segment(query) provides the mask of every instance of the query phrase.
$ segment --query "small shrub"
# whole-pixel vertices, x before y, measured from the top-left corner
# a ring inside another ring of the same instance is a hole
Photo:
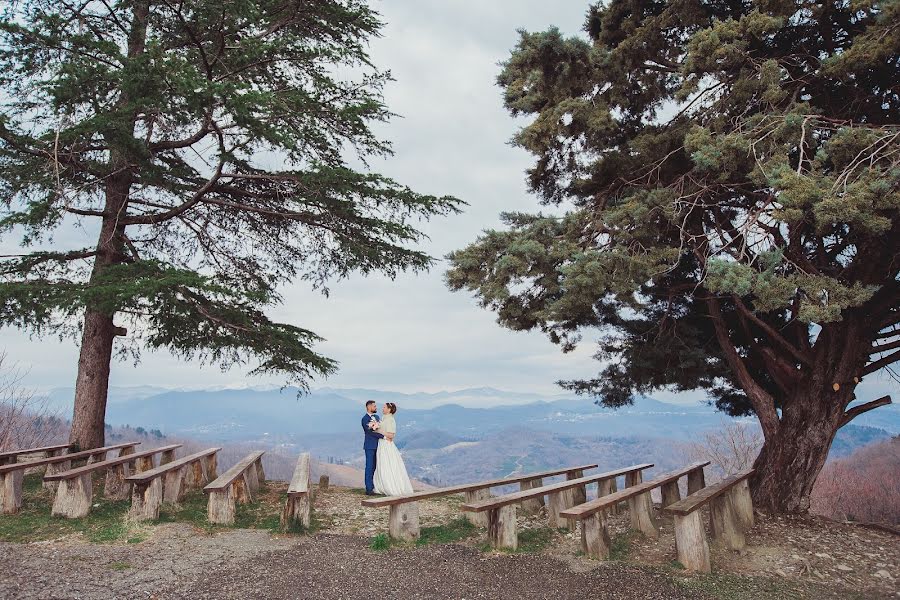
[[[383,551],[389,549],[391,545],[391,541],[389,537],[385,534],[378,534],[371,539],[370,548],[375,551]]]

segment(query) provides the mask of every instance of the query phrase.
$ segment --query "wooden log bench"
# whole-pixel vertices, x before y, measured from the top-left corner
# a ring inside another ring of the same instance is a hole
[[[205,492],[209,494],[208,505],[208,522],[219,524],[234,524],[236,509],[236,502],[247,503],[252,502],[253,494],[258,490],[260,482],[265,478],[262,463],[263,450],[251,453],[203,488]]]
[[[516,520],[517,516],[517,505],[538,495],[550,495],[550,523],[552,527],[570,526],[574,523],[566,518],[564,512],[573,500],[572,490],[596,482],[599,488],[601,482],[621,476],[637,473],[652,467],[654,464],[639,464],[588,476],[509,494],[476,502],[463,504],[460,509],[467,512],[486,512],[488,516],[488,535],[493,548],[516,550],[518,541]]]
[[[59,444],[47,446],[27,449],[11,450],[0,452],[0,466],[16,463],[20,456],[27,456],[40,454],[42,458],[55,457],[65,453],[71,448],[71,444]]]
[[[25,470],[42,466],[46,468],[45,475],[70,470],[73,461],[82,460],[95,461],[100,457],[105,457],[108,452],[117,450],[122,454],[132,453],[139,442],[127,442],[69,454],[63,454],[27,462],[12,462],[0,467],[0,513],[10,514],[18,512],[22,504],[22,487]],[[44,488],[55,490],[58,483],[44,481]]]
[[[752,501],[747,480],[753,473],[753,469],[730,476],[713,485],[703,488],[679,501],[673,503],[663,509],[674,517],[677,556],[680,563],[688,570],[710,573],[709,549],[699,508],[708,503],[710,508],[710,530],[714,540],[726,548],[733,550],[743,550],[746,544],[744,532],[753,526],[754,519]]]
[[[518,484],[523,491],[542,487],[543,479],[564,474],[568,480],[581,479],[585,470],[596,468],[598,464],[587,464],[526,474],[518,476],[420,491],[410,494],[362,500],[362,506],[372,508],[389,507],[389,534],[392,538],[405,541],[411,541],[419,537],[418,501],[461,493],[465,494],[465,503],[474,502],[490,498],[490,488]],[[465,513],[471,522],[478,526],[488,527],[487,513]],[[534,501],[529,508],[539,510],[543,505],[543,494],[536,494],[530,499]]]
[[[289,530],[297,526],[309,528],[311,522],[310,469],[310,453],[302,453],[298,459],[287,493],[287,499],[280,520],[282,530]]]
[[[51,514],[71,518],[85,517],[89,512],[92,500],[92,475],[96,472],[105,472],[107,476],[104,496],[113,499],[127,498],[127,487],[124,483],[125,474],[133,468],[137,473],[154,468],[154,457],[160,454],[160,465],[174,460],[174,451],[182,444],[173,444],[165,446],[119,456],[115,458],[98,460],[70,470],[44,475],[44,481],[59,482]]]
[[[188,489],[196,489],[208,483],[217,476],[217,459],[216,454],[222,448],[211,448],[180,458],[146,471],[127,476],[124,480],[131,488],[132,502],[128,517],[137,521],[159,518],[159,510],[163,502],[177,504]]]
[[[688,476],[689,488],[698,486],[703,480],[703,469],[710,461],[695,463],[659,476],[650,481],[642,482],[640,472],[625,477],[627,488],[610,494],[600,495],[595,500],[568,508],[560,513],[562,517],[578,520],[582,522],[582,549],[588,557],[605,559],[609,557],[610,545],[606,511],[626,500],[629,508],[632,528],[653,539],[658,538],[659,532],[652,514],[651,491],[657,487],[662,488],[662,505],[667,506],[678,501],[680,497],[678,481],[682,476]]]

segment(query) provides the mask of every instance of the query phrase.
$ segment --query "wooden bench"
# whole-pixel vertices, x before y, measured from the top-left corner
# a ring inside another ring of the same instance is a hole
[[[107,451],[119,450],[121,455],[131,453],[139,442],[127,442],[100,448],[68,454],[52,456],[34,461],[24,462],[13,462],[6,465],[0,466],[0,513],[10,514],[18,512],[22,504],[22,487],[24,474],[27,469],[44,466],[46,470],[45,475],[70,469],[72,461],[84,459],[90,462],[106,456]],[[44,482],[44,487],[55,491],[57,483],[53,482]]]
[[[42,454],[44,458],[58,456],[71,447],[71,444],[58,444],[49,446],[35,448],[15,450],[0,452],[0,466],[17,462],[18,457],[36,454]]]
[[[639,472],[626,479],[626,489],[609,494],[600,495],[595,500],[568,508],[560,513],[564,517],[582,521],[582,547],[585,554],[591,558],[609,558],[610,544],[606,511],[624,501],[628,502],[632,527],[647,536],[656,539],[659,533],[652,514],[651,491],[658,487],[662,488],[662,505],[665,507],[681,499],[677,481],[683,476],[687,475],[689,492],[703,487],[704,480],[703,469],[710,461],[695,463],[674,471],[659,476],[648,482],[642,482]]]
[[[222,448],[211,448],[180,458],[146,471],[125,477],[125,482],[132,486],[132,503],[129,517],[137,521],[158,518],[160,506],[163,502],[176,503],[180,501],[187,489],[198,489],[217,476],[217,459],[216,454]]]
[[[654,464],[640,464],[557,483],[470,503],[462,504],[461,509],[467,512],[488,512],[488,535],[493,547],[513,550],[517,548],[518,539],[516,519],[517,515],[517,504],[544,495],[550,495],[550,523],[552,527],[567,526],[571,528],[573,523],[565,519],[565,509],[572,504],[574,496],[571,491],[577,488],[582,488],[588,484],[596,482],[600,488],[600,482],[636,473],[639,477],[641,470],[651,468]]]
[[[302,453],[298,460],[287,493],[287,499],[281,517],[281,529],[287,531],[298,525],[305,528],[309,528],[311,521],[310,470],[310,453]]]
[[[410,541],[419,537],[418,501],[441,496],[464,493],[466,503],[490,498],[490,488],[514,484],[519,484],[521,490],[525,490],[542,487],[543,478],[565,474],[568,480],[581,479],[584,470],[595,468],[598,464],[588,464],[527,474],[519,476],[421,491],[410,494],[363,500],[362,505],[369,508],[389,507],[389,534],[391,538]],[[466,513],[471,523],[480,526],[487,526],[487,515],[475,513]],[[529,510],[539,510],[543,504],[543,495],[535,495],[529,506]]]
[[[234,524],[236,509],[236,502],[247,503],[252,502],[252,495],[258,490],[260,481],[264,481],[265,477],[262,464],[263,451],[252,452],[216,479],[204,487],[204,492],[209,493],[208,508],[208,519],[211,523],[224,524]]]
[[[676,544],[678,560],[688,570],[710,573],[709,549],[699,509],[707,503],[710,507],[710,529],[714,539],[729,549],[742,550],[746,545],[744,532],[753,526],[754,519],[752,502],[747,479],[755,472],[751,469],[728,477],[720,482],[704,488],[662,509],[674,517]]]
[[[138,472],[152,469],[154,465],[154,456],[159,453],[161,465],[174,460],[174,451],[182,444],[175,444],[119,456],[112,459],[101,460],[70,470],[45,475],[44,481],[59,481],[59,486],[53,503],[52,514],[72,518],[85,517],[89,512],[92,499],[92,473],[100,471],[107,471],[106,487],[104,491],[104,497],[115,499],[127,499],[128,486],[124,481],[126,474],[133,468]]]

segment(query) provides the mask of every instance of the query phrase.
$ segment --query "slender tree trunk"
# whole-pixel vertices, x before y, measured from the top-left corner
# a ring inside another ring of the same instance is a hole
[[[124,330],[114,325],[115,309],[107,306],[88,306],[85,311],[82,339],[76,383],[75,401],[70,442],[83,450],[105,445],[105,418],[113,343],[117,335],[124,335]],[[90,284],[95,284],[110,266],[124,263],[129,260],[125,252],[125,230],[121,223],[121,216],[126,214],[130,189],[134,179],[130,157],[127,148],[121,145],[122,136],[134,136],[137,111],[133,113],[106,137],[110,147],[109,176],[106,181],[104,215],[97,245],[98,252],[91,275]],[[134,3],[127,55],[132,58],[144,53],[149,15],[150,0],[139,0]],[[120,98],[120,105],[126,107],[132,99],[123,91]]]

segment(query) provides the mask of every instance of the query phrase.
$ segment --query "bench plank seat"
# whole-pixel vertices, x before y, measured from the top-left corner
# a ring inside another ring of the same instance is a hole
[[[715,484],[708,486],[693,494],[663,509],[666,512],[683,516],[690,514],[705,504],[725,493],[729,492],[732,487],[737,483],[749,477],[753,474],[753,470],[749,470],[744,472],[732,475]]]
[[[209,495],[208,506],[208,519],[211,523],[224,524],[234,524],[236,509],[236,502],[247,503],[252,502],[253,495],[259,487],[260,482],[265,479],[262,463],[262,457],[265,451],[255,451],[246,456],[220,476],[202,489]]]
[[[495,487],[525,482],[543,478],[596,468],[597,464],[584,465],[526,474],[526,475],[484,481],[475,483],[458,485],[417,492],[410,494],[363,500],[362,505],[366,507],[382,507],[428,499],[441,496],[474,491]]]
[[[297,526],[308,528],[311,522],[311,509],[310,486],[311,468],[310,453],[303,453],[299,457],[287,491],[287,497],[280,521],[282,530],[289,530]]]
[[[114,450],[120,450],[133,447],[140,444],[140,442],[126,442],[94,449],[56,456],[52,456],[24,463],[13,463],[4,465],[0,465],[0,476],[8,472],[21,469],[53,465],[83,458],[88,458]]]
[[[146,471],[125,477],[124,481],[132,486],[132,505],[128,516],[137,521],[158,518],[160,508],[163,502],[177,503],[181,500],[187,487],[199,487],[199,483],[208,481],[209,473],[214,472],[215,455],[222,448],[214,447],[180,458]]]
[[[747,479],[754,473],[752,469],[732,475],[717,483],[703,488],[662,510],[673,515],[675,528],[677,559],[689,570],[709,573],[711,569],[708,544],[699,508],[706,504],[710,506],[710,529],[714,539],[722,545],[731,550],[741,550],[745,548],[746,542],[744,534],[753,524],[753,508]]]
[[[69,469],[73,460],[103,455],[109,450],[119,449],[123,452],[130,452],[140,442],[128,442],[111,446],[59,456],[54,456],[28,462],[15,462],[0,466],[0,514],[10,514],[18,512],[22,505],[22,488],[24,473],[27,469],[46,465],[46,473],[50,474],[57,471]],[[57,484],[44,482],[43,487],[54,490]]]
[[[648,463],[621,468],[611,471],[582,477],[577,479],[546,485],[542,487],[511,493],[506,495],[461,505],[461,510],[469,512],[481,512],[491,510],[505,505],[518,503],[536,496],[548,495],[574,487],[620,476],[630,472],[651,468],[654,464]]]
[[[488,530],[489,539],[494,548],[513,550],[517,549],[518,538],[516,524],[518,506],[537,496],[550,495],[550,527],[567,526],[574,530],[574,521],[564,519],[562,515],[565,509],[576,501],[573,490],[581,490],[583,495],[585,486],[590,483],[597,482],[599,491],[601,483],[623,475],[627,478],[639,477],[642,470],[651,468],[654,464],[646,463],[617,469],[610,471],[525,490],[501,496],[463,504],[461,510],[471,512],[487,512]]]
[[[599,497],[589,502],[566,509],[561,515],[567,518],[582,519],[599,511],[610,508],[620,502],[628,500],[633,497],[647,492],[663,485],[677,480],[690,472],[708,465],[709,461],[700,462],[666,473],[646,482],[642,482],[611,494]]]
[[[153,449],[144,450],[132,454],[122,455],[114,458],[92,463],[76,468],[44,476],[44,481],[60,481],[73,478],[99,470],[103,470],[121,464],[162,453],[179,448],[183,444],[173,444]]]
[[[175,444],[146,450],[135,453],[121,454],[117,458],[103,460],[106,454],[98,455],[100,460],[89,462],[84,466],[44,476],[45,481],[59,482],[51,513],[55,516],[62,516],[68,518],[81,518],[89,513],[92,501],[92,476],[94,472],[105,471],[107,478],[107,488],[104,493],[108,497],[120,498],[124,486],[122,481],[126,465],[135,465],[136,469],[145,470],[153,467],[153,457],[157,454],[161,455],[160,461],[171,460],[175,450],[182,444]]]
[[[41,453],[45,453],[49,456],[53,456],[57,453],[70,448],[72,445],[67,443],[27,449],[9,450],[0,452],[0,465],[4,465],[17,460],[20,455],[28,455]]]
[[[648,537],[655,539],[660,535],[653,516],[650,492],[657,487],[663,488],[663,502],[674,502],[679,492],[677,486],[679,478],[686,475],[696,481],[696,472],[701,472],[710,461],[703,461],[666,473],[646,482],[642,482],[640,471],[626,476],[626,489],[609,493],[612,490],[600,490],[601,495],[597,499],[563,510],[561,516],[582,521],[582,548],[585,555],[595,558],[609,558],[611,544],[608,528],[608,512],[612,512],[623,500],[628,502],[632,528],[640,531]]]

